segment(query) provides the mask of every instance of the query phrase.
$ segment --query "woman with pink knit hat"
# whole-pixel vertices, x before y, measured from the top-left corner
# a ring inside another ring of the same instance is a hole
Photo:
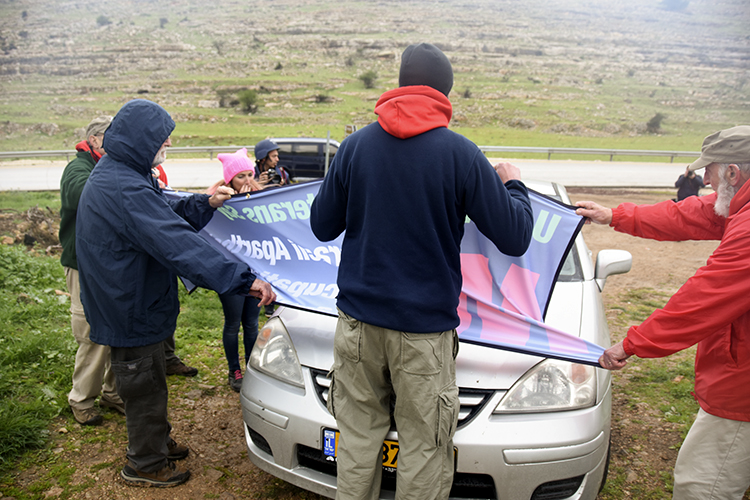
[[[243,340],[245,361],[246,365],[258,333],[259,299],[251,296],[227,294],[219,294],[225,318],[222,340],[225,354],[228,364],[228,382],[231,388],[238,393],[241,389],[243,375],[239,360],[239,328],[241,323],[243,328]],[[222,153],[217,156],[223,166],[223,178],[207,190],[208,195],[212,193],[221,185],[229,186],[237,193],[246,193],[263,189],[254,178],[255,169],[252,161],[248,158],[246,147],[234,153]]]
[[[223,166],[223,179],[218,181],[207,190],[207,194],[212,194],[220,186],[230,186],[237,194],[262,190],[263,188],[255,179],[255,166],[248,156],[246,148],[242,148],[234,153],[221,153],[217,155]]]

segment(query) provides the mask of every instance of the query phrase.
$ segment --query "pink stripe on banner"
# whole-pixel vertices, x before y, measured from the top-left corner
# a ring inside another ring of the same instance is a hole
[[[507,346],[524,347],[534,354],[543,356],[551,354],[564,355],[590,355],[589,344],[585,341],[544,324],[522,316],[515,312],[496,309],[492,304],[477,303],[478,313],[482,317],[483,324],[481,339]],[[596,360],[603,350],[598,346],[593,346],[596,354],[592,359]],[[534,328],[534,335],[530,335],[532,324]]]
[[[503,281],[500,287],[503,298],[502,307],[507,310],[516,312],[534,319],[540,321],[542,320],[542,314],[536,299],[535,293],[535,289],[539,279],[539,274],[519,266],[515,264],[511,264],[510,268]]]
[[[460,255],[461,261],[463,282],[462,291],[475,299],[488,302],[492,301],[493,280],[488,265],[488,258],[480,254],[462,254]]]
[[[517,265],[512,264],[500,287],[503,297],[502,307],[492,304],[493,282],[486,257],[478,254],[462,254],[463,289],[460,298],[458,312],[461,324],[458,329],[459,336],[469,328],[473,319],[468,310],[467,298],[472,298],[476,308],[475,315],[481,322],[481,331],[472,331],[468,338],[478,338],[490,345],[507,346],[530,354],[544,357],[549,355],[568,356],[594,364],[602,349],[598,346],[593,346],[595,351],[589,351],[592,346],[583,340],[545,325],[541,320],[541,313],[533,292],[539,280],[539,275]]]

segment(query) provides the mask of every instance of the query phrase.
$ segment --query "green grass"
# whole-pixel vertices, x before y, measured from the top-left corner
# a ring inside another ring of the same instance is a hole
[[[0,352],[0,470],[9,466],[18,455],[27,449],[43,446],[47,440],[49,421],[67,407],[67,393],[73,366],[75,342],[66,329],[68,298],[55,292],[65,290],[63,270],[57,259],[33,255],[18,247],[0,246]]]
[[[616,321],[621,325],[636,324],[643,322],[655,309],[663,307],[671,296],[665,293],[648,288],[641,288],[639,289],[631,289],[626,292],[619,302],[624,305],[614,307],[614,309],[624,312],[618,316]]]
[[[650,408],[658,408],[666,421],[680,424],[683,436],[688,432],[699,406],[692,396],[694,381],[694,362],[695,346],[674,356],[661,359],[642,359],[634,357],[628,362],[634,366],[628,371],[629,375],[628,383],[624,385],[624,389],[633,403],[646,402]],[[617,308],[624,312],[614,320],[623,326],[642,323],[656,309],[664,307],[670,296],[666,293],[646,288],[628,290],[618,302],[625,305]]]
[[[8,211],[23,212],[32,207],[48,208],[55,212],[59,213],[61,205],[60,195],[59,191],[33,191],[29,192],[23,191],[0,191],[0,211]]]
[[[69,322],[69,298],[65,295],[57,295],[56,290],[66,291],[62,266],[57,258],[44,256],[34,250],[2,245],[0,249],[0,385],[0,496],[11,496],[18,499],[41,499],[53,487],[61,489],[60,498],[67,498],[92,486],[90,478],[79,484],[72,484],[72,475],[81,465],[67,461],[54,452],[50,444],[57,441],[51,435],[56,429],[76,426],[79,441],[62,441],[64,449],[78,449],[81,443],[127,442],[124,424],[104,433],[100,427],[78,427],[68,407],[67,399],[77,346],[70,331]],[[226,363],[220,339],[224,316],[216,292],[200,289],[189,295],[182,286],[180,291],[181,311],[176,332],[177,353],[188,363],[201,369],[197,379],[202,383],[219,387],[226,384]],[[169,384],[177,394],[194,389],[195,380],[173,377]],[[43,465],[29,484],[21,486],[15,480],[17,472]],[[110,467],[110,462],[91,466],[91,474]],[[112,412],[104,412],[104,420],[124,418]],[[8,193],[0,193],[0,207],[7,198]],[[15,200],[20,210],[25,209],[22,202]],[[261,313],[261,325],[266,317]]]
[[[692,423],[699,408],[692,395],[694,383],[694,365],[693,358],[695,349],[693,348],[680,355],[669,359],[649,360],[633,359],[631,364],[638,369],[633,370],[629,380],[624,389],[633,404],[642,402],[647,403],[649,407],[658,409],[665,421],[680,424],[680,430],[684,438]]]

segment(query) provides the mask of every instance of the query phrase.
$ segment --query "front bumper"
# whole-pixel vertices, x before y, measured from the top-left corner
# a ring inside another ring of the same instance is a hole
[[[605,472],[609,441],[611,394],[608,390],[604,399],[594,408],[566,412],[505,415],[493,415],[492,411],[501,399],[503,393],[497,390],[471,419],[456,431],[454,442],[457,452],[457,469],[451,498],[496,498],[500,500],[527,500],[535,498],[570,499],[595,499]],[[241,398],[246,440],[251,461],[261,469],[292,484],[334,499],[336,486],[335,465],[322,454],[322,429],[337,427],[318,395],[311,370],[304,368],[305,390],[291,386],[250,369],[246,371]],[[381,499],[394,498],[384,477]]]

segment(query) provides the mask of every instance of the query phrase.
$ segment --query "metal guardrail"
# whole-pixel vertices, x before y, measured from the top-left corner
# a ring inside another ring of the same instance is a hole
[[[679,157],[699,157],[701,152],[681,151],[638,150],[602,149],[572,148],[553,148],[531,147],[478,146],[484,153],[491,152],[516,152],[546,154],[549,161],[551,158],[552,154],[566,154],[570,155],[583,154],[609,156],[611,162],[615,156],[647,156],[670,157],[670,163],[674,163],[674,158]]]
[[[700,156],[700,152],[682,151],[634,150],[610,149],[564,148],[497,146],[478,146],[485,153],[523,153],[546,154],[549,161],[553,154],[558,155],[592,155],[609,156],[611,162],[615,156],[646,156],[669,157],[672,164],[675,157],[684,157],[695,158]],[[211,160],[215,154],[225,152],[233,152],[242,147],[247,148],[248,152],[253,152],[254,146],[238,146],[209,146],[187,147],[170,147],[169,152],[173,154],[208,154]],[[54,157],[64,157],[68,160],[77,152],[70,150],[48,150],[44,151],[32,151],[0,152],[0,161],[9,159]]]
[[[37,151],[24,151],[6,152],[0,151],[0,161],[9,159],[32,158],[55,157],[66,157],[67,161],[76,154],[76,150],[41,150]],[[243,147],[247,148],[248,152],[254,152],[254,146],[211,146],[189,147],[169,147],[169,153],[191,154],[189,153],[203,154],[208,153],[212,160],[215,153],[227,152],[232,153]]]

